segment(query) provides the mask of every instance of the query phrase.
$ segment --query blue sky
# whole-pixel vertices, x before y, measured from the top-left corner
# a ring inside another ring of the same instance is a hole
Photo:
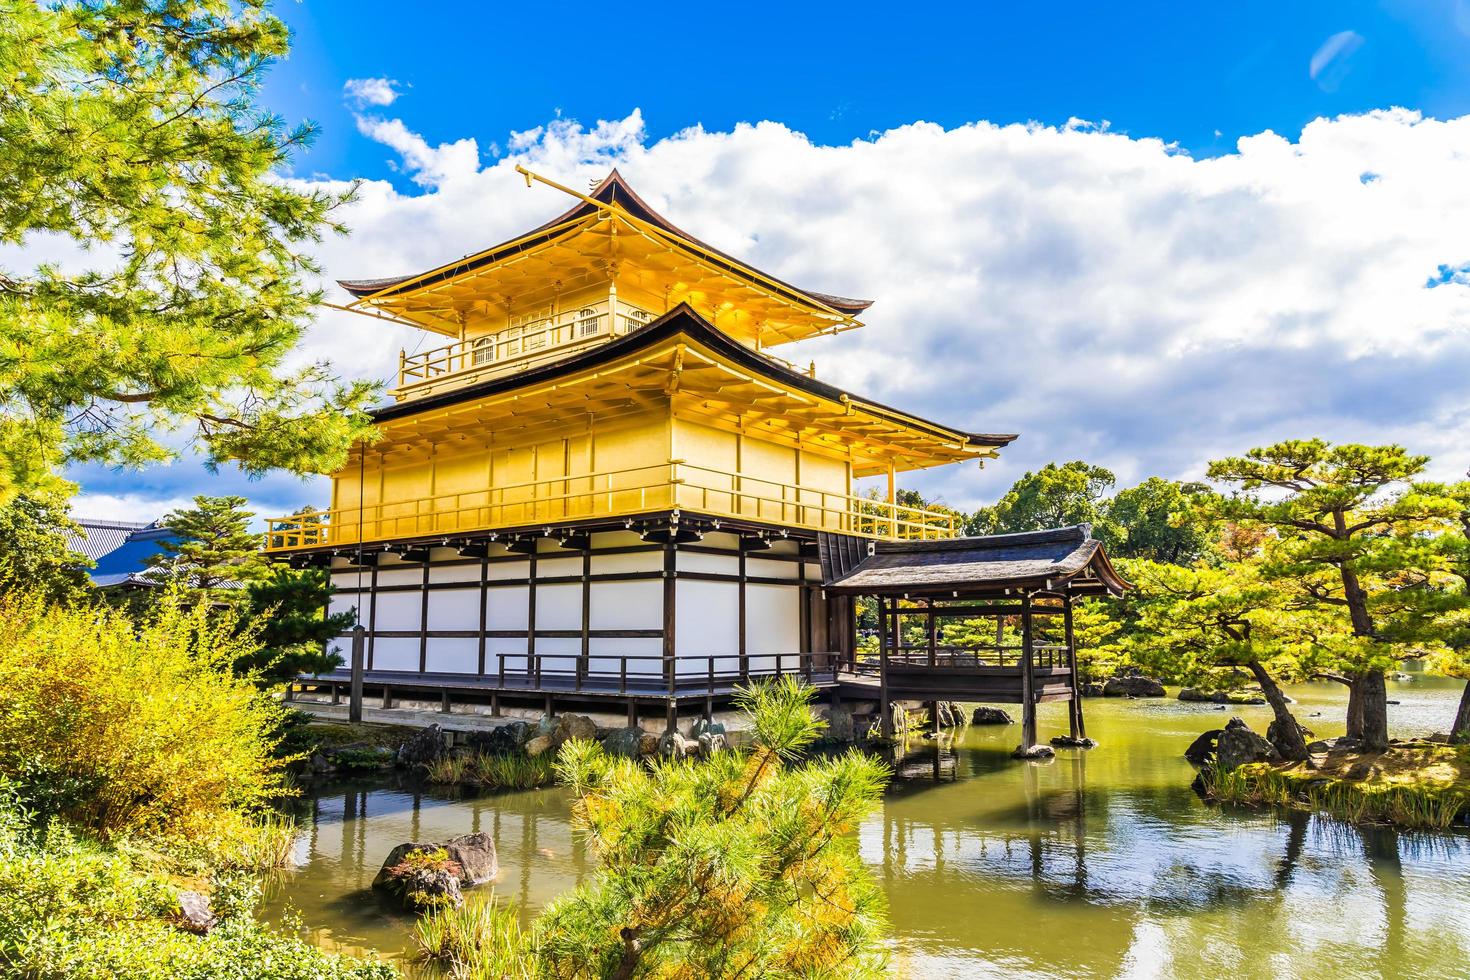
[[[962,428],[1023,433],[997,465],[937,469],[905,481],[960,507],[993,500],[1026,468],[1078,457],[1113,467],[1123,486],[1149,475],[1197,479],[1206,460],[1281,438],[1316,434],[1343,441],[1398,441],[1436,456],[1437,475],[1456,476],[1470,466],[1470,393],[1470,150],[1470,2],[989,5],[895,11],[895,5],[579,6],[301,2],[279,5],[296,36],[292,56],[269,77],[263,100],[288,120],[315,119],[323,134],[291,171],[301,181],[365,182],[346,219],[354,234],[321,245],[326,280],[415,272],[512,236],[560,212],[566,201],[544,187],[528,192],[510,170],[519,161],[575,187],[617,165],[651,203],[691,232],[779,276],[819,290],[877,298],[865,328],[788,356],[816,359],[822,378]],[[324,484],[279,474],[254,483],[186,461],[137,473],[80,468],[78,514],[149,520],[197,493],[244,493],[266,514],[325,500]],[[307,337],[306,356],[331,358],[345,376],[383,378],[416,338],[355,317],[324,312]]]
[[[1383,3],[1334,2],[865,4],[599,4],[438,3],[407,6],[378,0],[303,0],[278,7],[296,33],[293,56],[275,72],[265,96],[287,118],[315,118],[325,131],[300,168],[335,175],[393,177],[379,148],[358,137],[340,92],[347,77],[388,77],[401,81],[415,130],[433,144],[473,135],[484,149],[556,117],[612,120],[639,106],[653,140],[695,124],[723,132],[740,122],[777,120],[823,144],[841,144],[920,119],[949,127],[973,121],[1065,123],[1070,117],[1110,122],[1114,130],[1176,142],[1196,157],[1230,151],[1239,137],[1268,129],[1294,134],[1313,118],[1404,105],[1444,119],[1470,110],[1470,5],[1452,0],[1405,0]],[[1334,37],[1349,32],[1336,57],[1312,78],[1311,59]]]

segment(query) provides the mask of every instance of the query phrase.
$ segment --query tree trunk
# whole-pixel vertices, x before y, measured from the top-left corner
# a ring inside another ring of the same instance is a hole
[[[1386,684],[1383,672],[1374,670],[1354,675],[1353,692],[1358,693],[1361,703],[1361,737],[1365,750],[1373,752],[1387,751],[1389,742],[1388,733]]]
[[[1463,742],[1470,741],[1470,681],[1467,682],[1461,697],[1453,726],[1451,730],[1451,742]]]
[[[1346,737],[1351,739],[1362,740],[1364,736],[1364,702],[1361,687],[1355,675],[1348,683],[1349,695],[1346,723]]]
[[[1247,665],[1261,689],[1273,712],[1279,734],[1273,743],[1283,758],[1289,761],[1305,761],[1308,757],[1305,740],[1300,726],[1292,714],[1287,701],[1279,686],[1259,661],[1251,660]]]

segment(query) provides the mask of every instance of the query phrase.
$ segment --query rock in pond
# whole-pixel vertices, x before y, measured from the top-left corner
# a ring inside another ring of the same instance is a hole
[[[554,751],[557,745],[552,736],[545,734],[537,734],[527,741],[523,747],[527,756],[535,758],[549,751]]]
[[[644,733],[639,728],[630,727],[615,730],[605,736],[601,741],[602,748],[607,754],[632,759],[638,759],[641,754],[641,742]]]
[[[1229,720],[1218,738],[1215,755],[1218,766],[1222,769],[1229,770],[1248,763],[1279,760],[1279,753],[1268,740],[1250,729],[1243,720],[1237,717]]]
[[[398,845],[392,849],[372,883],[372,888],[389,891],[410,908],[426,908],[446,905],[457,907],[463,903],[461,886],[473,886],[492,881],[498,871],[497,851],[493,840],[486,832],[454,837],[443,844],[411,842]]]
[[[1204,765],[1213,759],[1216,753],[1218,740],[1223,733],[1223,729],[1216,729],[1205,732],[1197,737],[1185,751],[1183,756],[1189,761],[1197,765]]]
[[[1003,709],[995,707],[982,705],[975,708],[972,715],[971,724],[976,725],[1007,725],[1014,724],[1014,719]]]
[[[447,740],[445,734],[438,724],[434,724],[409,736],[399,747],[395,756],[399,765],[410,766],[422,766],[439,759],[447,753]]]
[[[528,722],[519,720],[503,724],[489,731],[481,731],[470,734],[466,740],[467,746],[473,751],[491,755],[510,755],[519,751],[523,745],[534,733],[535,726]]]
[[[1029,747],[1017,747],[1012,754],[1012,758],[1026,760],[1035,760],[1052,759],[1055,755],[1055,751],[1050,745],[1042,744],[1037,744]]]
[[[963,708],[958,702],[948,701],[939,701],[937,705],[936,717],[933,721],[938,729],[947,729],[965,726],[968,722]]]
[[[659,741],[658,754],[664,757],[679,760],[688,757],[690,742],[675,730],[664,734]]]
[[[1112,678],[1104,684],[1102,694],[1107,697],[1162,697],[1166,695],[1164,685],[1157,679],[1140,675],[1127,675]]]
[[[1062,748],[1075,748],[1090,749],[1097,746],[1097,742],[1089,737],[1075,737],[1068,734],[1051,738],[1050,743],[1053,747]]]

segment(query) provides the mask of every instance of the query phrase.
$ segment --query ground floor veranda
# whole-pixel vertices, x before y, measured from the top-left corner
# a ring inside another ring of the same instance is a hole
[[[339,589],[336,609],[355,608],[360,625],[341,639],[350,662],[334,673],[298,680],[297,692],[360,705],[366,697],[387,708],[401,699],[437,702],[444,713],[467,709],[496,715],[509,707],[625,713],[629,724],[677,724],[681,716],[710,715],[730,702],[739,687],[768,677],[799,676],[835,706],[847,701],[876,701],[883,734],[893,734],[892,704],[949,701],[1021,704],[1024,751],[1036,743],[1035,705],[1045,701],[1069,701],[1069,738],[1084,738],[1071,617],[1074,599],[1099,587],[1074,552],[1097,550],[1089,535],[1016,543],[1016,535],[900,545],[682,512],[649,515],[638,524],[545,527],[499,537],[388,542],[373,550],[299,552],[294,560],[330,566]],[[858,623],[861,608],[876,612],[877,629]],[[1018,567],[1016,548],[1029,549],[1031,568]]]

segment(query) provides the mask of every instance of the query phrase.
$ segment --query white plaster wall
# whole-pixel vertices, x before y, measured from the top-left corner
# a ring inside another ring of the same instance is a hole
[[[529,570],[529,560],[524,560],[504,562],[492,562],[487,566],[486,579],[490,581],[527,578]]]
[[[773,670],[776,665],[775,653],[797,653],[800,649],[800,589],[784,586],[751,584],[747,586],[746,625],[747,652],[750,656],[751,670]],[[799,659],[791,657],[782,661],[782,668],[797,669]]]
[[[394,670],[417,671],[419,663],[419,639],[415,637],[375,637],[373,647],[372,670]]]
[[[544,554],[538,555],[537,566],[537,579],[571,576],[580,576],[582,569],[582,559],[580,555],[569,557],[559,557],[566,552],[558,551],[556,557],[551,557]]]
[[[471,589],[433,590],[429,591],[427,624],[430,630],[479,630],[479,590],[477,586]]]
[[[550,630],[581,629],[582,585],[576,584],[538,585],[536,591],[537,614],[536,624],[537,630]]]
[[[796,562],[782,561],[775,561],[747,556],[747,574],[753,577],[786,579],[795,580],[799,578],[799,566]]]
[[[516,673],[523,674],[527,668],[527,640],[523,638],[506,638],[486,637],[486,657],[485,670],[487,675],[497,675],[500,667],[499,656],[504,655],[507,674]]]
[[[593,630],[616,629],[662,629],[662,594],[663,586],[661,581],[629,581],[625,582],[595,582],[591,584],[589,625]]]
[[[543,674],[554,672],[570,676],[575,673],[577,661],[580,656],[581,644],[580,638],[554,638],[538,637],[536,643],[536,651]]]
[[[630,659],[626,665],[629,677],[637,675],[662,675],[662,638],[606,638],[592,637],[589,641],[589,661],[592,670],[616,676],[621,668],[620,657],[625,656],[649,659]]]
[[[410,592],[379,592],[376,598],[375,629],[392,631],[397,630],[417,630],[421,628],[422,589]]]
[[[407,564],[400,567],[383,568],[378,571],[377,585],[382,586],[413,585],[421,584],[423,580],[423,566],[419,564]],[[370,584],[365,580],[365,585]]]
[[[717,657],[714,667],[716,672],[738,671],[739,587],[737,583],[682,580],[677,583],[675,608],[676,614],[675,651],[678,656]],[[705,659],[679,663],[680,676],[707,676],[709,665]]]
[[[606,555],[599,555],[594,551],[591,562],[591,574],[609,574],[635,572],[661,571],[663,567],[663,554],[656,551]]]
[[[474,674],[478,665],[478,638],[458,638],[430,637],[427,642],[426,657],[426,670],[433,671]]]
[[[506,586],[487,589],[487,630],[522,630],[527,628],[529,599],[527,586]]]
[[[342,594],[338,593],[331,597],[328,604],[328,609],[330,614],[350,613],[360,600],[364,605],[361,616],[362,621],[366,622],[367,617],[365,608],[368,596],[360,596],[356,594]]]
[[[480,566],[477,562],[470,564],[460,564],[430,567],[430,583],[467,582],[478,583],[480,579]]]
[[[737,555],[713,555],[700,553],[676,552],[676,568],[681,571],[704,572],[735,575],[739,573],[739,560]]]

